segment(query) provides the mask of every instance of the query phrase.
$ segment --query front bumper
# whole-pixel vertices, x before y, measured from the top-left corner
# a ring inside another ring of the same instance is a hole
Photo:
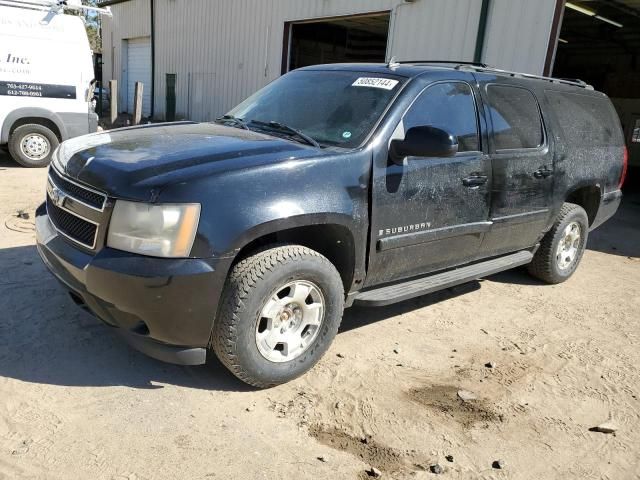
[[[231,259],[167,259],[147,257],[115,250],[105,247],[94,255],[84,252],[59,235],[50,222],[45,206],[41,205],[36,212],[36,238],[38,251],[45,264],[53,274],[70,292],[74,301],[109,325],[115,327],[133,347],[152,357],[172,363],[187,365],[202,364],[206,359],[206,351],[225,278]]]

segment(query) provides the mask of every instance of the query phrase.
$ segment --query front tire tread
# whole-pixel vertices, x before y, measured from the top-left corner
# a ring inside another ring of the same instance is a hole
[[[318,252],[299,245],[285,245],[264,250],[242,260],[233,266],[229,274],[210,343],[217,357],[234,375],[247,384],[260,388],[269,388],[279,383],[275,382],[266,382],[249,373],[238,360],[237,352],[238,346],[236,342],[237,337],[236,332],[237,325],[243,320],[239,314],[244,311],[244,303],[251,293],[252,289],[264,278],[267,273],[272,272],[279,266],[285,263],[301,260],[306,257],[315,257],[335,270],[333,264]]]

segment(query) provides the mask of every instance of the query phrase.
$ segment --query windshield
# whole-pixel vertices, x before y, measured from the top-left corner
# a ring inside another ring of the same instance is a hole
[[[264,123],[272,122],[292,128],[309,137],[323,146],[335,146],[350,148],[359,146],[370,132],[401,85],[403,78],[390,75],[378,75],[369,73],[340,71],[294,71],[276,80],[253,95],[232,110],[227,115],[240,119],[251,129],[265,129]],[[282,129],[272,129],[269,133],[287,133]]]

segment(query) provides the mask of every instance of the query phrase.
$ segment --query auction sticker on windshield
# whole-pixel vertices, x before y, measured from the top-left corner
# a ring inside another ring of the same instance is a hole
[[[386,78],[364,77],[359,77],[351,86],[360,87],[365,87],[378,88],[386,90],[392,90],[400,81]]]

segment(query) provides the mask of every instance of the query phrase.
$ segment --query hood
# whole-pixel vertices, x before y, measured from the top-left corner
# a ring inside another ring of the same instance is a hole
[[[166,185],[226,171],[253,167],[279,161],[287,161],[325,154],[323,150],[251,131],[214,124],[202,123],[178,122],[119,129],[80,137],[65,141],[60,147],[54,160],[56,168],[71,178],[105,192],[111,196],[121,198],[144,199],[151,197]]]

